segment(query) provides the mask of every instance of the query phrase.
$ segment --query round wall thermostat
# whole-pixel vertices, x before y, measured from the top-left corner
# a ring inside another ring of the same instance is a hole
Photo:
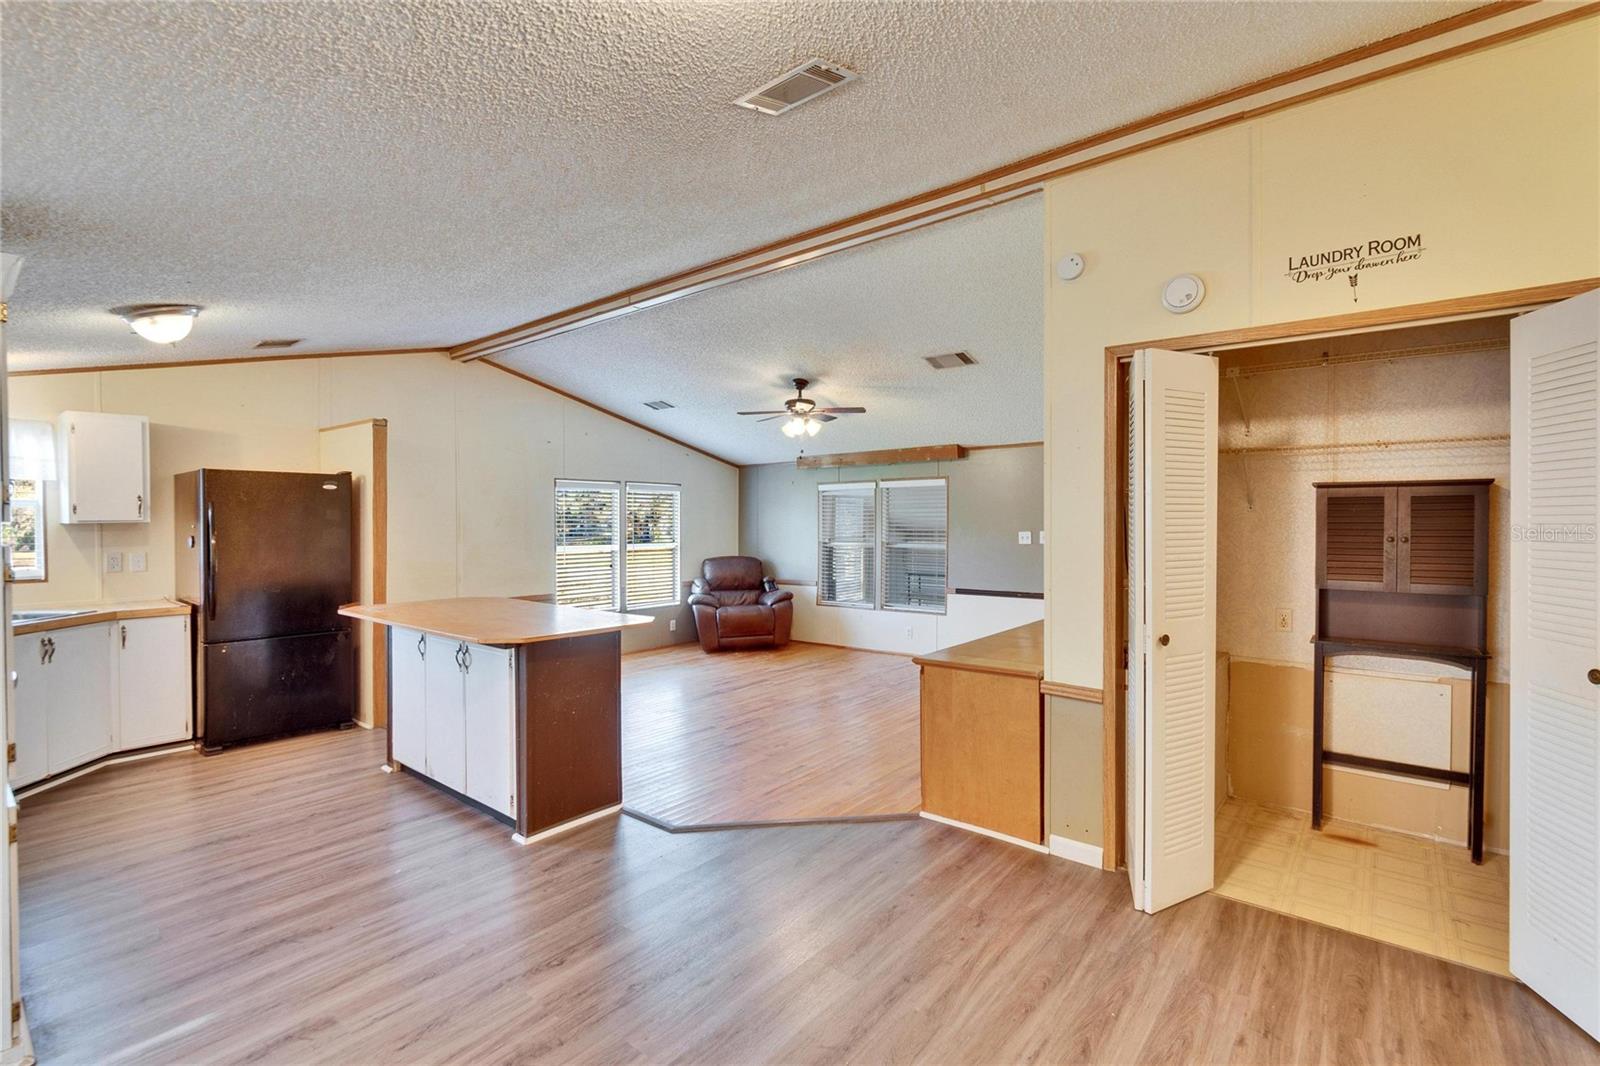
[[[1079,253],[1071,253],[1061,258],[1056,265],[1056,273],[1061,280],[1068,281],[1074,280],[1082,274],[1085,268],[1085,261]]]
[[[1171,279],[1165,284],[1162,294],[1162,304],[1168,311],[1178,314],[1187,313],[1201,304],[1205,295],[1205,286],[1198,276],[1191,274],[1181,274]]]

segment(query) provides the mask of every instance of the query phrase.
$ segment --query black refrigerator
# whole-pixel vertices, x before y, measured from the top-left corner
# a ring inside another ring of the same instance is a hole
[[[353,490],[351,475],[203,469],[175,475],[176,590],[178,598],[197,608],[194,690],[197,734],[207,752],[243,742],[346,725],[354,720],[357,686],[352,623],[336,610],[354,599]]]

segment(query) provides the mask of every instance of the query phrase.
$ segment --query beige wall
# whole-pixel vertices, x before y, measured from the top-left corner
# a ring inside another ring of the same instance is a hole
[[[1600,275],[1600,21],[1593,18],[1353,89],[1252,121],[1066,176],[1046,187],[1046,339],[1047,676],[1056,682],[1101,686],[1104,350],[1106,346],[1569,281]],[[1377,237],[1422,233],[1426,250],[1419,260],[1363,273],[1356,303],[1347,281],[1295,283],[1285,275],[1288,257]],[[1181,272],[1197,272],[1208,286],[1205,304],[1181,318],[1163,311],[1158,296],[1163,280]],[[1073,283],[1056,280],[1051,264],[1070,251],[1084,254],[1088,270]],[[1088,743],[1060,730],[1055,743]]]
[[[440,355],[293,360],[202,367],[11,377],[11,416],[50,419],[65,408],[144,414],[151,419],[152,520],[148,525],[60,526],[55,498],[48,498],[49,582],[16,588],[16,602],[28,606],[134,600],[173,595],[172,474],[201,466],[299,470],[319,468],[319,427],[375,417],[389,420],[389,599],[393,601],[464,595],[548,593],[553,586],[553,483],[557,477],[671,482],[683,485],[683,555],[686,570],[699,557],[738,550],[738,470],[487,366],[455,363]],[[103,552],[147,550],[148,573],[103,574]],[[689,636],[668,633],[666,610],[649,629],[630,632],[626,647],[644,647]]]

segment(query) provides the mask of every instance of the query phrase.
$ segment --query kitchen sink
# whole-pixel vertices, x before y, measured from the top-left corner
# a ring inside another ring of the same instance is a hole
[[[40,609],[15,611],[12,614],[12,625],[18,625],[31,622],[46,621],[78,616],[93,613],[93,609]]]

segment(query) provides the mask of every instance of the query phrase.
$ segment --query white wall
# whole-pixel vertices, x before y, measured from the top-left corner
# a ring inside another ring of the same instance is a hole
[[[1044,618],[1044,600],[950,594],[945,615],[826,606],[816,603],[816,585],[786,583],[782,586],[794,592],[795,612],[792,639],[861,649],[915,655],[924,654],[1039,620]]]
[[[16,587],[18,605],[31,606],[138,600],[173,595],[172,475],[199,466],[315,471],[319,463],[319,427],[375,417],[389,420],[389,601],[468,595],[516,595],[547,592],[553,588],[553,483],[563,477],[679,483],[683,488],[683,555],[686,576],[701,557],[738,551],[738,470],[488,366],[454,363],[441,354],[301,360],[11,377],[11,416],[52,420],[64,408],[135,413],[151,418],[152,520],[148,525],[60,526],[53,489],[47,499],[48,582]],[[649,629],[629,632],[626,648],[692,638],[683,624],[669,635],[667,617],[688,617],[669,608]],[[104,551],[148,551],[148,573],[102,574]]]

